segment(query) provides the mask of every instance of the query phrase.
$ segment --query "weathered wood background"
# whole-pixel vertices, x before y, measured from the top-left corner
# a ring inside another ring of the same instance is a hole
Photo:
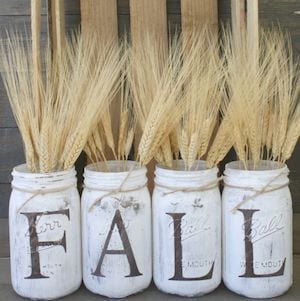
[[[11,169],[16,165],[24,162],[22,143],[19,133],[12,115],[2,81],[0,79],[0,199],[0,218],[7,218],[8,214],[8,203],[10,191]],[[300,56],[300,0],[259,0],[259,6],[261,23],[266,24],[278,23],[292,35],[293,45],[296,54]],[[30,0],[0,0],[0,37],[5,37],[7,29],[17,29],[21,31],[30,33]],[[300,212],[300,146],[299,144],[293,157],[288,163],[291,170],[291,188],[293,196],[295,212]],[[80,0],[65,0],[66,20],[66,26],[67,30],[78,27],[80,23]],[[129,7],[129,0],[118,0],[118,23],[120,36],[125,31],[129,31],[130,24]],[[180,0],[168,0],[168,23],[172,31],[177,28],[180,28]],[[230,0],[219,0],[219,20],[227,23],[230,19]],[[42,33],[42,41],[45,42],[47,29],[46,14],[47,9],[45,0],[43,0]]]

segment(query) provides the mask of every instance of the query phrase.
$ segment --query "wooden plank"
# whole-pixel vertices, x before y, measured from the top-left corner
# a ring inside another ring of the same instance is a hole
[[[30,0],[1,0],[0,7],[0,16],[5,16],[12,15],[10,16],[23,15],[30,15]],[[80,0],[64,0],[66,14],[80,14]],[[118,14],[120,15],[125,14],[129,14],[129,9],[128,0],[118,0]],[[168,8],[170,13],[180,13],[180,0],[168,0]],[[47,0],[42,0],[42,14],[47,15]]]
[[[41,67],[40,45],[41,27],[41,0],[31,0],[31,27],[32,49],[32,79],[33,93],[33,97],[36,103],[40,103],[41,89],[40,90]]]
[[[146,0],[130,0],[130,11],[131,33],[131,37],[133,46],[142,36],[146,33],[163,43],[166,43],[167,48],[167,35],[168,37],[167,28],[167,4],[166,0],[154,0],[150,1]]]
[[[81,0],[81,24],[82,32],[83,36],[94,35],[96,34],[98,41],[107,42],[118,42],[118,23],[117,0]],[[119,125],[120,103],[119,101],[120,97],[116,95],[116,98],[112,101],[110,109],[107,113],[104,114],[104,118],[110,116],[111,120],[106,121],[110,121],[113,126],[111,129],[114,137],[114,141],[117,141],[119,130]],[[110,150],[106,146],[106,154],[111,154]],[[114,159],[112,155],[106,155],[107,159]]]
[[[259,0],[259,8],[260,14],[265,15],[268,20],[273,19],[273,15],[278,13],[281,14],[287,22],[290,16],[292,18],[297,16],[293,13],[300,10],[298,0]],[[0,0],[0,16],[19,16],[30,15],[30,0]],[[230,20],[230,0],[218,0],[219,10],[219,14],[222,20]],[[80,13],[80,0],[64,0],[65,6],[65,11],[67,15],[78,14]],[[168,13],[169,15],[180,14],[180,0],[167,0]],[[118,15],[129,15],[129,6],[128,4],[129,0],[118,0]],[[47,14],[47,5],[46,0],[42,0],[42,14],[45,15]],[[198,2],[203,1],[201,0],[197,0]]]
[[[9,257],[9,234],[8,219],[6,218],[0,218],[0,258],[5,258]],[[1,261],[0,263],[1,265]],[[1,272],[0,274],[2,274]],[[1,279],[0,281],[1,283]]]
[[[292,41],[293,48],[295,55],[300,56],[300,15],[295,14],[294,12],[300,9],[300,4],[298,0],[294,1],[286,0],[282,1],[274,0],[264,0],[259,2],[259,18],[261,25],[266,26],[270,26],[270,24],[279,24],[282,28],[290,34]]]
[[[24,15],[30,15],[30,1],[32,0],[1,0],[1,3],[0,16],[5,16],[9,15],[13,16]],[[57,0],[63,5],[65,5],[67,14],[79,14],[80,10],[80,0]],[[48,11],[48,0],[40,0],[41,2],[41,14],[43,15],[47,15]]]
[[[245,0],[231,0],[231,17],[232,29],[233,35],[236,40],[239,40],[241,36],[242,32],[244,32],[246,28],[246,11]]]
[[[248,46],[249,50],[253,55],[255,58],[258,51],[259,43],[259,28],[258,30],[259,24],[259,19],[258,0],[247,0],[247,30]]]
[[[117,5],[117,0],[81,0],[81,19],[82,31],[84,35],[91,33],[97,33],[101,38],[106,40],[111,39],[118,39],[118,28]]]
[[[300,254],[300,219],[300,213],[297,213],[293,215],[293,246],[294,254]]]
[[[25,38],[29,36],[30,38],[31,29],[31,25],[30,16],[13,16],[15,17],[7,16],[0,16],[0,37],[6,39],[6,33],[11,31],[11,29],[18,31],[19,34]],[[67,33],[79,28],[80,22],[80,15],[66,15],[66,24],[65,28]],[[41,37],[40,35],[41,44],[40,42],[42,48],[45,46],[48,39],[48,32],[47,17],[42,15],[41,24]],[[129,19],[127,15],[121,18],[122,23],[121,26],[124,26],[124,23],[127,23]],[[2,71],[1,63],[0,65],[0,71]]]
[[[11,190],[11,185],[9,184],[0,184],[0,219],[3,218],[8,218],[8,211],[9,201]],[[2,245],[1,238],[3,232],[0,228],[0,246]],[[0,248],[0,258],[1,256],[1,246]],[[1,224],[0,226],[2,227]],[[3,253],[2,254],[3,256]]]
[[[0,146],[1,144],[0,151],[0,183],[11,183],[11,172],[14,166],[21,164],[25,162],[23,151],[23,146],[21,138],[19,132],[17,128],[0,128]]]
[[[65,17],[64,12],[65,14],[64,5],[64,1],[58,0],[48,0],[48,30],[51,43],[52,53],[57,52],[57,53],[60,58],[62,49],[64,47],[65,43]]]
[[[13,117],[13,116],[7,96],[3,83],[2,79],[0,77],[0,128],[3,127],[16,127],[16,123]]]
[[[181,0],[181,15],[182,31],[187,33],[194,29],[198,27],[203,27],[201,26],[206,25],[217,33],[218,31],[218,0],[200,0],[202,1],[194,0]]]

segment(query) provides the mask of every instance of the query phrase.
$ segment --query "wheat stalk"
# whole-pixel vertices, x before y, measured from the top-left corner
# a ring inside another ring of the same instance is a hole
[[[299,138],[299,127],[300,117],[298,112],[300,91],[299,84],[299,66],[294,63],[290,39],[281,32],[272,30],[260,30],[260,43],[257,53],[249,53],[247,47],[247,35],[245,31],[239,42],[239,47],[235,49],[230,31],[225,32],[224,50],[226,62],[226,77],[227,93],[223,95],[225,100],[222,109],[225,122],[230,126],[233,144],[239,159],[243,162],[245,169],[249,168],[249,159],[253,164],[253,169],[259,168],[259,162],[263,159],[269,159],[284,162],[289,158]],[[215,161],[215,156],[208,156],[211,162]]]
[[[198,54],[196,47],[192,48],[188,56],[183,57],[184,47],[182,47],[181,38],[176,37],[170,44],[168,53],[165,60],[157,59],[166,55],[159,42],[155,43],[146,37],[135,46],[131,53],[131,62],[129,76],[134,102],[135,111],[142,134],[138,147],[138,158],[142,164],[147,164],[154,157],[161,163],[171,167],[174,156],[173,149],[175,145],[177,156],[181,144],[173,138],[178,135],[173,131],[179,122],[187,100],[185,89],[183,89],[184,85],[190,77],[193,64]],[[173,130],[172,138],[169,136]]]
[[[111,99],[117,91],[118,76],[124,60],[120,55],[119,46],[110,41],[103,45],[101,54],[97,50],[97,44],[92,36],[83,40],[79,33],[72,34],[65,47],[59,54],[59,58],[51,55],[51,51],[49,45],[42,51],[41,64],[44,70],[43,74],[38,71],[32,60],[30,40],[26,38],[26,42],[17,34],[8,35],[7,40],[1,40],[1,60],[4,72],[2,76],[14,115],[24,143],[26,161],[28,169],[35,172],[48,172],[71,168],[80,154],[86,142],[91,128],[95,126],[98,118],[107,106],[107,99]],[[39,94],[35,93],[39,86]]]
[[[223,61],[219,52],[220,48],[218,42],[214,33],[209,30],[209,28],[204,26],[202,29],[191,33],[189,36],[190,41],[186,45],[187,48],[184,49],[184,60],[188,59],[191,55],[190,53],[196,51],[197,55],[194,58],[190,76],[184,85],[185,97],[185,108],[182,115],[182,121],[177,128],[177,132],[179,144],[180,153],[185,165],[186,169],[191,170],[194,164],[197,159],[203,159],[209,150],[211,142],[216,133],[215,128],[218,122],[219,116],[219,109],[221,104],[222,96],[224,89],[224,70]]]
[[[115,98],[111,101],[119,101],[120,106],[119,125],[118,136],[115,143],[112,129],[113,125],[112,122],[113,118],[111,110],[107,109],[105,113],[98,119],[98,126],[96,126],[91,134],[85,149],[90,160],[95,161],[107,161],[108,157],[108,153],[104,151],[106,146],[108,146],[112,152],[115,160],[119,161],[120,165],[119,170],[126,167],[126,163],[124,166],[123,161],[128,160],[129,155],[133,141],[136,122],[135,117],[133,114],[133,108],[132,99],[127,78],[128,58],[127,60],[128,46],[125,40],[123,45],[119,46],[122,51],[122,55],[124,62],[123,68],[119,71],[119,83],[116,87],[121,98]]]

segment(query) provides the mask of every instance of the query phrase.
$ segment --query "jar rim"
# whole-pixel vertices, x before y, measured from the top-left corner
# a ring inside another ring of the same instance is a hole
[[[206,162],[208,161],[202,160],[196,160],[191,170],[185,170],[184,163],[184,161],[182,160],[173,160],[173,162],[179,163],[179,167],[177,168],[172,168],[165,166],[161,164],[157,164],[156,167],[157,168],[163,171],[168,172],[176,173],[176,172],[180,173],[191,174],[200,173],[198,172],[214,171],[214,170],[218,171],[218,169],[217,167],[207,168],[206,166]]]
[[[72,168],[65,170],[56,171],[50,172],[41,173],[37,172],[31,172],[27,167],[26,163],[22,164],[21,164],[14,167],[12,173],[13,176],[25,176],[29,178],[42,178],[56,176],[62,176],[70,174],[72,174],[76,175],[75,167],[73,166]]]
[[[137,161],[129,160],[109,160],[105,162],[103,162],[103,161],[90,164],[88,164],[85,168],[85,172],[87,172],[90,174],[98,174],[96,175],[103,174],[108,174],[112,175],[114,174],[118,175],[127,174],[128,172],[141,170],[145,170],[146,168],[145,166],[141,166]],[[118,170],[119,167],[120,169],[120,163],[125,163],[125,169],[126,167],[125,171],[123,165],[123,170]],[[107,166],[109,166],[110,170],[107,170]]]
[[[226,171],[244,173],[250,174],[248,173],[255,174],[261,174],[264,172],[272,172],[276,173],[285,171],[286,170],[288,171],[287,165],[284,163],[276,161],[268,160],[260,160],[259,163],[258,168],[254,168],[254,162],[251,160],[247,161],[247,165],[251,167],[249,169],[245,169],[243,162],[238,160],[239,161],[234,161],[230,162],[225,165],[225,173]]]

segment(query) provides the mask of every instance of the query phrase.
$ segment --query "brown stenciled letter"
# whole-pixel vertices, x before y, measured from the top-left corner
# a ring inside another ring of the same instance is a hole
[[[105,255],[126,255],[129,263],[130,269],[130,274],[124,277],[133,277],[143,275],[139,271],[135,259],[131,246],[125,227],[119,210],[116,210],[112,223],[101,254],[96,270],[91,274],[100,277],[105,277],[101,272],[101,268]],[[115,225],[117,226],[120,236],[124,249],[120,250],[108,250],[108,246],[114,229]]]
[[[244,278],[260,278],[267,277],[282,276],[284,273],[286,258],[284,260],[282,265],[278,271],[273,273],[267,274],[255,274],[254,269],[254,251],[253,244],[251,239],[252,229],[252,221],[254,213],[261,210],[247,209],[238,209],[243,215],[244,219],[245,247],[245,257],[246,261],[245,268],[246,269],[244,274],[239,276],[239,277]]]
[[[30,244],[31,258],[31,275],[24,279],[29,279],[50,278],[41,274],[40,265],[39,247],[50,246],[62,246],[66,253],[66,239],[65,230],[62,238],[56,241],[39,241],[38,235],[36,230],[37,216],[58,215],[66,215],[70,220],[69,213],[69,209],[56,211],[48,212],[24,212],[20,214],[26,216],[28,221],[29,227]]]
[[[211,279],[212,278],[214,266],[215,262],[213,262],[212,266],[208,273],[206,275],[199,277],[190,278],[186,277],[183,276],[182,263],[182,244],[181,229],[181,225],[182,219],[185,214],[186,213],[165,213],[168,215],[172,217],[173,218],[174,230],[174,249],[175,265],[175,269],[174,276],[170,278],[169,279],[169,280],[190,281],[195,281]]]

